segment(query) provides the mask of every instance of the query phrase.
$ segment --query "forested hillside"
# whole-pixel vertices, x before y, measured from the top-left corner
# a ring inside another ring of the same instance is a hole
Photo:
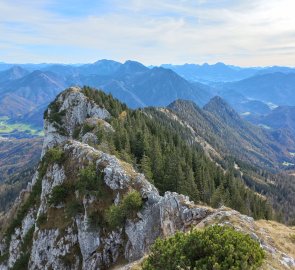
[[[283,162],[286,161],[292,162],[292,156],[288,153],[294,146],[295,140],[291,141],[287,144],[286,142],[280,142],[274,137],[272,133],[268,131],[253,125],[242,119],[224,100],[219,97],[215,97],[202,109],[192,102],[183,100],[177,100],[167,107],[183,121],[192,127],[195,133],[212,146],[223,158],[231,156],[238,160],[250,163],[254,163],[261,168],[267,168],[272,171],[283,167]]]
[[[226,171],[218,166],[207,158],[198,144],[194,143],[194,138],[190,130],[182,125],[177,121],[171,119],[164,113],[153,108],[142,110],[131,110],[111,96],[84,86],[83,92],[87,97],[96,102],[99,106],[103,106],[110,112],[112,116],[109,122],[116,132],[108,132],[100,128],[97,134],[99,144],[94,147],[102,149],[116,155],[122,159],[135,165],[162,193],[167,190],[179,192],[188,195],[196,202],[200,201],[216,207],[226,205],[252,216],[256,218],[271,218],[273,217],[271,208],[265,199],[257,195],[247,188],[239,176],[234,176],[234,171],[226,167]],[[94,130],[96,126],[90,125],[85,125],[80,127],[75,133],[76,136],[82,136],[89,131]]]
[[[43,138],[32,138],[30,139],[0,139],[0,213],[3,211],[8,210],[10,206],[14,203],[14,200],[18,197],[21,190],[25,188],[32,179],[33,174],[38,163],[40,158]]]
[[[215,97],[202,109],[192,102],[188,101],[178,100],[168,106],[171,112],[167,113],[171,118],[176,117],[186,125],[190,127],[198,138],[206,152],[217,162],[225,168],[235,168],[235,173],[241,176],[246,185],[269,199],[274,207],[280,215],[280,220],[293,225],[295,215],[293,206],[294,202],[293,198],[295,193],[294,186],[294,176],[289,176],[281,170],[286,168],[283,161],[290,160],[292,163],[292,157],[289,152],[295,143],[291,136],[289,140],[285,140],[276,135],[273,131],[266,130],[252,125],[245,121],[227,104],[220,97]]]
[[[16,175],[25,170],[36,165],[40,158],[41,151],[43,139],[41,138],[19,139],[6,139],[0,138],[0,184],[8,180],[12,175]]]
[[[37,166],[37,162],[33,162],[32,164],[22,171],[11,175],[7,177],[5,182],[0,184],[0,214],[2,211],[4,212],[8,210],[13,204],[18,196],[19,196],[21,191],[26,188],[28,184],[32,179]]]

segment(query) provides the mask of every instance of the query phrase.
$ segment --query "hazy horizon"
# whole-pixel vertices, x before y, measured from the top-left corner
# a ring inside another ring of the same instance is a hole
[[[177,66],[186,65],[195,65],[202,66],[207,64],[208,65],[213,66],[211,65],[223,64],[227,66],[237,67],[244,68],[255,68],[260,69],[258,68],[278,67],[282,67],[295,68],[295,65],[288,65],[290,66],[284,65],[276,65],[276,64],[265,66],[247,66],[235,65],[230,63],[226,63],[221,61],[209,63],[210,62],[194,63],[162,63],[158,65],[152,64],[146,64],[137,60],[131,59],[126,59],[125,61],[121,61],[112,59],[99,59],[92,62],[76,63],[56,62],[48,62],[44,61],[40,62],[10,62],[0,61],[0,64],[16,65],[72,65],[79,66],[87,64],[93,64],[96,62],[103,60],[113,61],[118,62],[123,64],[127,61],[131,61],[138,62],[148,67],[158,67],[162,65],[173,65]]]

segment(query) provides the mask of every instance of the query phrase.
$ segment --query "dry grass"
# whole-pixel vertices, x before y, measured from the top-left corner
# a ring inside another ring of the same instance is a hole
[[[134,179],[137,175],[137,174],[134,169],[132,165],[128,163],[121,160],[119,160],[121,166],[125,171],[131,178],[132,179]]]
[[[279,223],[272,221],[260,220],[256,222],[258,226],[266,231],[266,234],[270,235],[273,246],[283,252],[294,258],[295,258],[295,227],[289,227]]]
[[[122,111],[119,116],[119,120],[123,121],[127,116],[127,112],[126,111]]]
[[[47,212],[47,221],[39,227],[42,229],[55,229],[57,228],[63,230],[61,229],[65,229],[72,223],[72,219],[68,217],[66,217],[66,215],[64,211],[64,208],[56,208],[50,207]]]

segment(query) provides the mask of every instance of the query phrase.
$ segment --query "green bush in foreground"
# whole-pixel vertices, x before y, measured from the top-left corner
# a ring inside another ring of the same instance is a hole
[[[215,225],[204,230],[194,230],[187,234],[183,233],[179,233],[167,239],[158,239],[152,247],[150,255],[143,264],[143,270],[156,270],[160,269],[171,270],[180,269],[203,270],[253,270],[258,268],[262,264],[264,257],[264,252],[257,242],[249,236],[228,227],[224,227]]]

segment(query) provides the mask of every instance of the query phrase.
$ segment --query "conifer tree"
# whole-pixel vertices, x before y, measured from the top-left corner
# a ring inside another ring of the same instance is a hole
[[[142,172],[146,177],[149,181],[153,183],[153,173],[151,167],[151,162],[149,157],[144,154],[140,162],[140,167]]]

